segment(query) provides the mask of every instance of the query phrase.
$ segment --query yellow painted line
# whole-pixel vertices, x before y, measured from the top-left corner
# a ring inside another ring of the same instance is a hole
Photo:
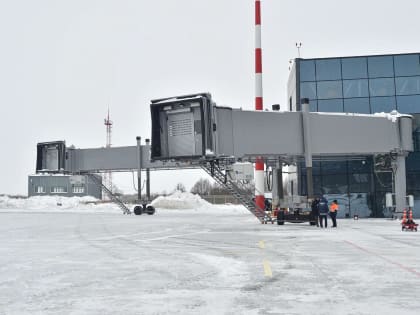
[[[263,240],[259,241],[259,246],[262,250],[263,249],[265,248],[265,244]]]
[[[271,267],[268,261],[266,260],[263,261],[264,269],[264,273],[266,277],[272,277],[272,272]]]

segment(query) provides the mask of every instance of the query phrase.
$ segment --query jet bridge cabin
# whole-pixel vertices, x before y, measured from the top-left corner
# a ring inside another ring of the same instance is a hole
[[[173,98],[153,100],[151,103],[152,137],[151,160],[180,159],[196,159],[204,157],[208,151],[212,151],[212,109],[213,105],[210,94],[204,93],[200,94],[181,96]]]

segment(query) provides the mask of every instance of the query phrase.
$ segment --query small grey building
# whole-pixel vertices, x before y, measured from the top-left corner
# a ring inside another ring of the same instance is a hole
[[[80,197],[87,196],[91,196],[102,200],[102,189],[86,175],[77,175],[55,174],[40,174],[28,175],[28,196],[42,196],[49,195],[71,197],[76,196]],[[96,175],[101,182],[103,181],[100,175]]]

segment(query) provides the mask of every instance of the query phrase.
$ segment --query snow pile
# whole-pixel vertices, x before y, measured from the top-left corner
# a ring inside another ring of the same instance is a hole
[[[151,205],[156,208],[173,209],[194,209],[206,207],[205,208],[211,207],[211,204],[204,200],[198,195],[187,192],[176,191],[172,195],[166,196],[161,196],[152,201]]]
[[[101,210],[107,210],[120,209],[112,204],[94,204],[99,201],[96,198],[88,196],[80,197],[45,196],[34,196],[29,198],[23,199],[11,198],[7,196],[0,196],[0,209],[13,209],[36,210],[48,210],[52,211],[63,210],[81,210],[85,211],[88,209]]]
[[[397,119],[404,116],[408,116],[410,115],[400,114],[398,111],[394,110],[389,113],[382,112],[378,113],[374,113],[374,115],[380,117],[384,117],[393,122],[397,122]]]

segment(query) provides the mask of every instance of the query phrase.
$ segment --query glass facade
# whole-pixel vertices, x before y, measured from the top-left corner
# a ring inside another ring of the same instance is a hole
[[[414,116],[413,136],[415,152],[409,154],[406,161],[407,177],[407,193],[415,196],[416,201],[420,203],[420,53],[412,54],[313,59],[297,59],[295,68],[296,88],[296,99],[309,98],[311,111],[328,112],[343,112],[368,114],[396,110],[401,113],[406,113]],[[386,216],[385,205],[385,192],[392,192],[392,174],[388,172],[374,172],[373,157],[353,157],[344,161],[319,159],[318,165],[313,168],[314,180],[314,193],[323,194],[342,201],[342,208],[341,215],[351,215],[356,214],[377,217]],[[298,165],[299,194],[306,194],[306,174],[303,162]],[[300,105],[298,101],[291,107],[295,110],[300,110]]]
[[[329,111],[364,113],[389,112],[395,109],[402,113],[420,113],[420,54],[408,54],[410,55],[370,56],[358,57],[298,60],[299,98],[307,98],[317,106],[311,106],[319,111]],[[301,107],[296,103],[297,111]]]

